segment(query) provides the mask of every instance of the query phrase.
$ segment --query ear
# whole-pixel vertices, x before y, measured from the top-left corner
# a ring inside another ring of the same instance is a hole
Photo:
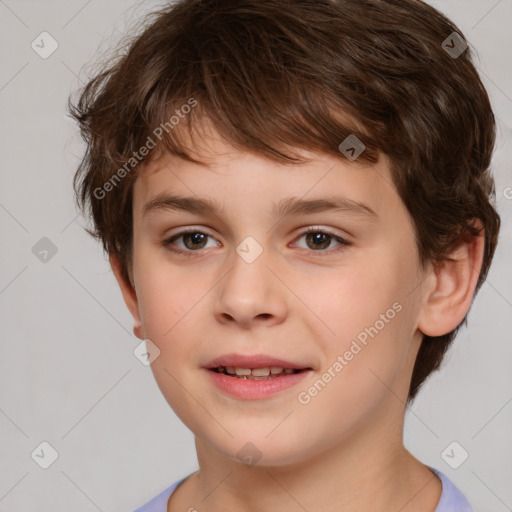
[[[134,286],[126,280],[122,273],[120,260],[118,254],[110,253],[109,258],[110,264],[117,281],[120,287],[125,303],[134,319],[134,324],[133,331],[136,337],[142,340],[145,339],[143,332],[139,311],[138,300]]]
[[[473,226],[480,230],[480,234],[476,236],[469,234],[461,239],[460,244],[449,254],[450,259],[446,261],[435,271],[431,278],[425,303],[421,312],[418,328],[424,334],[431,337],[441,336],[450,332],[460,324],[469,310],[472,302],[478,278],[482,265],[485,239],[482,225],[480,221],[474,219]]]

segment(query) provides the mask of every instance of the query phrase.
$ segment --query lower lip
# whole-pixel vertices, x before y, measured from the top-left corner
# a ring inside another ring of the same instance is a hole
[[[254,380],[232,377],[206,369],[207,372],[215,385],[221,390],[235,397],[249,400],[266,398],[291,387],[297,384],[310,374],[312,370],[304,370],[300,372],[291,374],[283,374],[277,377],[266,379]]]

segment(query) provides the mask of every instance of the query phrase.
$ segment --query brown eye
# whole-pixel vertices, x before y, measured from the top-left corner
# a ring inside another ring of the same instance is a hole
[[[330,244],[332,239],[331,235],[325,233],[319,232],[314,233],[306,233],[306,239],[307,243],[310,248],[321,249],[328,248]]]
[[[193,233],[187,233],[182,236],[184,243],[185,247],[190,250],[203,248],[206,242],[208,235],[198,232]]]
[[[309,249],[310,251],[318,253],[318,255],[327,255],[338,252],[339,250],[343,250],[345,246],[349,246],[352,244],[335,234],[318,228],[313,227],[310,228],[299,237],[299,240],[305,237],[306,243],[305,249]],[[328,250],[334,240],[339,245],[332,250]]]
[[[208,238],[212,238],[209,234],[196,230],[189,230],[180,232],[167,239],[162,242],[163,246],[174,252],[187,255],[196,252],[206,247]],[[180,240],[182,239],[181,249],[175,242]]]

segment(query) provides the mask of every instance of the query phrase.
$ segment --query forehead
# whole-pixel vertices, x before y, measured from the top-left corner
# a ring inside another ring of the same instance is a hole
[[[211,138],[194,151],[193,157],[199,159],[203,164],[191,162],[169,153],[150,163],[140,172],[134,186],[134,214],[142,217],[153,211],[163,210],[172,203],[183,211],[188,210],[197,213],[226,213],[234,206],[238,212],[259,210],[278,215],[319,211],[327,209],[327,201],[334,208],[374,218],[378,211],[389,207],[392,202],[400,201],[392,182],[388,160],[383,154],[376,164],[349,162],[342,154],[339,158],[303,150],[294,152],[306,162],[299,164],[290,164],[274,161],[250,151],[237,150],[218,138]]]

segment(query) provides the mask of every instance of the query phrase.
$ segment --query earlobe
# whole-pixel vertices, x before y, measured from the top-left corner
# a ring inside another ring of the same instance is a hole
[[[116,279],[120,287],[124,301],[130,312],[134,320],[134,324],[133,331],[136,337],[143,340],[145,338],[142,327],[139,310],[138,300],[135,288],[136,287],[126,280],[121,270],[121,265],[119,257],[117,254],[111,253],[109,257],[110,264]]]
[[[424,334],[431,337],[441,336],[454,330],[462,321],[468,312],[472,302],[483,260],[484,244],[485,240],[480,221],[474,221],[474,226],[481,229],[480,236],[467,235],[449,255],[449,259],[443,262],[434,272],[435,277],[431,280],[433,284],[427,292],[427,296],[423,305],[418,325],[418,329]]]

